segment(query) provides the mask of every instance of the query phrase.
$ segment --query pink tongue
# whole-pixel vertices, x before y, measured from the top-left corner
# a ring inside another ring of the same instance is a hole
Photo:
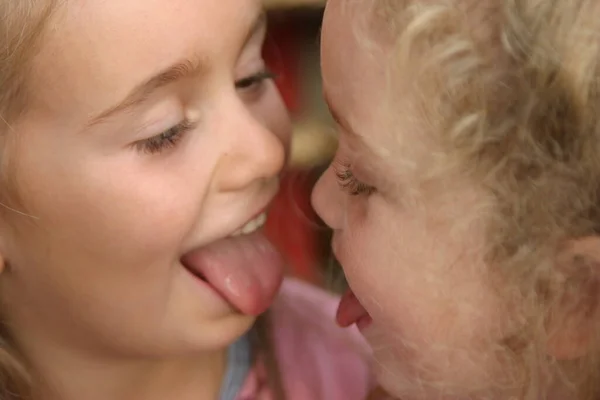
[[[231,304],[244,314],[255,315],[263,313],[271,304],[280,286],[283,276],[283,268],[284,262],[282,256],[260,231],[252,234],[223,239],[205,247],[186,254],[182,260],[183,264],[193,272],[205,277],[209,284]]]
[[[360,319],[369,315],[365,308],[362,305],[351,290],[348,290],[342,298],[338,307],[336,319],[338,324],[343,327],[347,327],[359,321]]]

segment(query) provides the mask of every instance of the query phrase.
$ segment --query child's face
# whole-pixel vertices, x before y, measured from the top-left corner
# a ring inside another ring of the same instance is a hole
[[[265,69],[261,51],[266,29],[258,0],[95,0],[63,3],[52,21],[33,66],[30,111],[13,126],[18,143],[14,154],[14,170],[23,206],[33,218],[10,213],[1,248],[11,267],[4,271],[1,292],[17,337],[26,345],[32,342],[103,351],[104,357],[112,354],[145,355],[188,354],[192,351],[220,349],[249,329],[254,316],[268,305],[281,279],[281,260],[260,234],[224,240],[264,211],[278,189],[278,176],[285,161],[289,136],[289,123],[284,106],[272,81],[263,78]],[[190,272],[205,275],[209,285]]]
[[[378,50],[364,46],[354,35],[358,18],[366,12],[360,4],[343,6],[344,0],[329,0],[322,35],[322,60],[324,91],[338,125],[340,145],[333,164],[320,180],[313,195],[313,202],[319,214],[334,231],[332,247],[345,272],[352,290],[370,315],[357,323],[373,348],[380,379],[386,388],[403,399],[467,398],[464,387],[476,392],[501,375],[494,375],[498,366],[492,345],[505,334],[500,304],[491,291],[482,254],[484,228],[476,220],[482,197],[469,183],[452,176],[424,187],[418,185],[418,175],[435,161],[434,146],[427,140],[411,105],[413,100],[408,89],[402,103],[389,108],[394,115],[387,113],[385,72],[382,59],[377,61]],[[338,316],[342,323],[354,322],[365,310],[343,300]],[[411,76],[399,78],[408,88]]]

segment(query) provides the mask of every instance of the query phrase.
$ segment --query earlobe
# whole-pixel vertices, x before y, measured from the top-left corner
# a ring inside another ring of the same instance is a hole
[[[547,353],[558,360],[573,360],[583,357],[593,350],[594,344],[593,340],[599,327],[600,313],[600,236],[590,236],[570,241],[559,251],[555,264],[557,280],[555,286],[555,294],[547,323],[548,332]]]

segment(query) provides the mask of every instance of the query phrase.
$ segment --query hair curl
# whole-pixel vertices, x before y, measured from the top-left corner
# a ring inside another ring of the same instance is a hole
[[[578,305],[586,302],[581,298],[599,283],[582,264],[580,276],[556,285],[554,261],[561,246],[568,240],[600,234],[600,36],[599,3],[595,0],[507,0],[498,2],[474,0],[447,1],[441,0],[374,0],[370,13],[357,24],[369,30],[368,46],[384,41],[391,43],[394,50],[390,62],[390,87],[394,87],[413,65],[419,70],[411,70],[411,84],[421,118],[443,155],[423,175],[424,179],[442,178],[453,172],[471,177],[483,190],[492,205],[488,218],[487,253],[492,272],[503,283],[497,286],[504,297],[517,298],[523,309],[514,317],[524,321],[518,332],[501,344],[519,366],[523,384],[523,399],[538,399],[547,396],[536,380],[541,370],[565,377],[577,391],[579,400],[597,400],[600,395],[600,324],[595,325],[593,350],[588,356],[566,365],[546,355],[547,324],[555,304],[570,293]],[[391,93],[390,112],[400,114],[394,108],[403,93]]]

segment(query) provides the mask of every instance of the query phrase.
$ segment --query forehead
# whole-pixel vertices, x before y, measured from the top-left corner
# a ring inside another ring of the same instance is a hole
[[[34,85],[47,105],[71,103],[84,109],[89,105],[109,104],[122,97],[138,82],[184,58],[201,55],[206,58],[217,57],[223,53],[231,55],[232,51],[226,47],[233,47],[242,40],[247,28],[259,11],[259,2],[254,0],[141,0],[74,0],[64,2],[56,14],[34,66],[37,80]],[[72,97],[76,97],[78,102],[72,102]]]
[[[393,49],[389,42],[380,40],[379,35],[373,34],[370,13],[369,2],[340,0],[329,0],[324,19],[322,34],[322,69],[324,93],[332,109],[351,125],[353,130],[380,156],[385,156],[390,146],[398,144],[398,122],[404,119],[404,103],[409,99],[408,94],[398,97],[400,89],[399,82],[406,80],[397,76],[398,71],[390,68]]]
[[[410,60],[410,65],[396,63],[394,41],[378,32],[373,32],[373,21],[370,17],[370,2],[342,0],[329,0],[325,16],[322,35],[322,68],[324,92],[331,106],[337,114],[343,117],[376,157],[370,159],[387,168],[388,173],[403,176],[407,179],[413,179],[417,166],[429,166],[432,152],[438,147],[434,141],[423,110],[431,105],[423,98],[415,79],[415,72],[421,65],[420,60]],[[385,31],[384,27],[379,26],[380,31]]]
[[[363,23],[368,18],[365,14],[366,6],[341,0],[329,0],[325,12],[322,33],[322,66],[325,83],[331,89],[338,87],[346,92],[350,89],[354,89],[358,86],[363,86],[361,81],[351,87],[347,86],[352,81],[363,80],[371,80],[379,75],[376,70],[381,70],[381,66],[377,59],[376,48],[378,44],[373,42],[368,27]]]
[[[322,54],[322,70],[324,91],[328,100],[338,113],[354,125],[357,133],[377,119],[377,104],[382,104],[384,100],[383,96],[386,84],[385,67],[382,58],[382,49],[379,44],[373,41],[369,32],[363,23],[365,19],[365,9],[364,2],[349,2],[341,0],[329,0],[327,6],[323,24],[321,50]]]

